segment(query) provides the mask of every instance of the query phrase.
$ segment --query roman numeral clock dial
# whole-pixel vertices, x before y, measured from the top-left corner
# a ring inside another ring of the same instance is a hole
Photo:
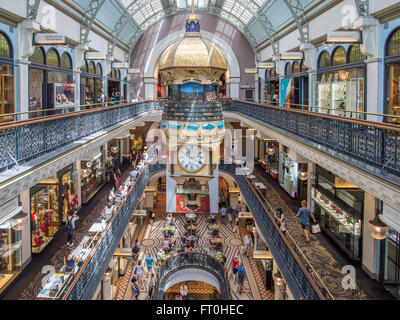
[[[188,145],[181,147],[178,153],[178,161],[181,167],[186,171],[192,173],[196,172],[200,170],[204,167],[206,161],[206,157],[204,152],[199,146],[193,145]]]

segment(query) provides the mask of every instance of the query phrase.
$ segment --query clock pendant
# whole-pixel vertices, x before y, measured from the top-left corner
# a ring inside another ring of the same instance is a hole
[[[186,171],[190,173],[194,173],[200,171],[204,166],[206,161],[206,157],[204,152],[199,146],[195,145],[186,145],[181,147],[178,153],[178,161],[181,167]]]

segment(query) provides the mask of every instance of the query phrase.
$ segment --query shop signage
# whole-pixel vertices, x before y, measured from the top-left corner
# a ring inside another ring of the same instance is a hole
[[[118,69],[129,69],[129,65],[126,63],[113,63],[113,68]]]
[[[346,188],[354,189],[358,189],[359,187],[349,182],[342,178],[335,176],[335,188],[339,188],[343,189]]]
[[[132,69],[128,69],[127,73],[130,74],[140,74],[140,69],[136,68],[137,69],[133,68]]]
[[[285,52],[281,54],[281,60],[302,60],[304,56],[303,52]]]
[[[35,35],[35,44],[40,45],[47,45],[54,44],[52,45],[59,44],[65,44],[65,36],[60,34],[54,33],[39,33]]]
[[[269,62],[262,62],[264,63],[259,63],[258,65],[258,69],[271,69],[275,68],[275,63]]]
[[[246,68],[245,70],[245,74],[256,74],[258,73],[257,69],[250,68]]]
[[[106,60],[106,54],[102,52],[87,52],[86,55],[86,60]]]

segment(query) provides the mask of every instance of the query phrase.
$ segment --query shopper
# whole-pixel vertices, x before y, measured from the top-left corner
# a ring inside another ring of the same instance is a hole
[[[236,215],[235,220],[234,229],[233,227],[233,232],[235,235],[237,231],[239,234],[239,219],[238,215]]]
[[[182,297],[183,300],[186,300],[188,294],[188,290],[187,283],[189,282],[186,282],[180,286],[180,293]]]
[[[238,281],[237,276],[238,271],[238,267],[239,261],[237,256],[235,256],[232,260],[232,271],[234,278],[235,284]]]
[[[316,220],[314,216],[311,212],[309,208],[307,208],[307,201],[304,200],[301,202],[302,206],[299,210],[296,216],[296,217],[300,217],[300,221],[306,241],[308,244],[310,241],[309,236],[309,232],[307,229],[309,225],[309,221],[310,215],[313,220],[315,224],[316,222]]]
[[[141,247],[139,242],[137,241],[139,240],[135,240],[135,244],[133,248],[132,249],[132,255],[135,260],[138,257],[140,250]]]
[[[225,202],[223,202],[221,210],[221,221],[222,219],[223,223],[226,223],[226,218],[225,218],[227,213],[227,209],[225,205]]]
[[[131,292],[132,290],[132,296],[136,297],[135,298],[135,300],[138,300],[139,294],[140,296],[140,291],[138,286],[136,282],[137,280],[135,276],[134,275],[131,281],[132,283]]]
[[[152,271],[153,263],[154,260],[153,257],[152,257],[150,252],[148,252],[148,254],[146,258],[145,259],[146,264],[148,271],[149,275],[151,271]]]
[[[71,247],[73,244],[73,236],[75,228],[75,220],[76,222],[79,218],[73,210],[71,210],[66,218],[66,228],[67,238],[67,242]]]
[[[231,206],[229,205],[228,209],[227,210],[228,216],[228,220],[231,227],[232,225],[232,218],[233,210]]]
[[[286,224],[284,214],[282,208],[277,208],[276,211],[276,219],[281,231],[282,231],[284,235],[286,231]]]
[[[120,92],[118,91],[117,91],[115,96],[114,99],[115,105],[119,105],[121,100]]]
[[[246,234],[244,238],[243,251],[244,255],[245,253],[247,257],[249,254],[252,243],[251,239],[249,234]]]
[[[154,285],[155,287],[155,276],[153,272],[152,272],[150,276],[149,283],[149,287],[147,300],[150,300],[152,296]]]
[[[143,282],[143,265],[141,260],[139,260],[136,267],[134,272],[138,281],[139,286],[141,286]]]
[[[238,265],[238,290],[237,290],[239,295],[241,295],[242,287],[243,289],[244,280],[246,273],[246,272],[242,264],[240,262]]]
[[[73,255],[73,251],[70,249],[69,248],[67,254],[64,258],[64,266],[65,273],[69,273],[73,271],[73,269],[75,266],[75,262],[77,261],[77,257]]]

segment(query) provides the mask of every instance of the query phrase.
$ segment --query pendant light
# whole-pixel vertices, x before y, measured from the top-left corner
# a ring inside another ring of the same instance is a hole
[[[308,165],[303,163],[304,164],[300,164],[300,168],[298,172],[298,176],[299,180],[304,181],[306,181],[308,178],[308,171],[307,169]]]
[[[375,239],[379,240],[383,240],[386,239],[388,232],[388,228],[386,224],[381,221],[379,217],[380,211],[379,209],[376,209],[376,214],[374,219],[369,221],[369,223],[373,230],[371,233],[371,236]]]

